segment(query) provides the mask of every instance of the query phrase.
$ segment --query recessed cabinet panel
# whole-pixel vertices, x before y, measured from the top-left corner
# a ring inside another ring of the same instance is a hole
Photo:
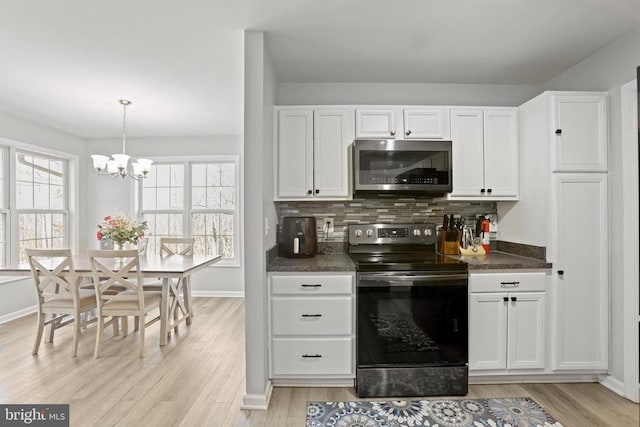
[[[555,192],[555,238],[556,258],[553,262],[556,273],[555,291],[557,328],[555,328],[556,359],[555,370],[587,369],[607,369],[608,318],[607,313],[608,290],[607,223],[607,178],[605,174],[572,174],[557,174],[554,178]]]
[[[350,335],[353,331],[351,320],[351,307],[352,301],[350,297],[318,298],[283,298],[273,297],[272,302],[272,330],[274,335]]]
[[[507,360],[509,369],[544,369],[545,335],[545,293],[514,293],[509,293],[508,347],[509,351]]]
[[[403,109],[404,127],[404,138],[409,139],[443,139],[447,137],[445,115],[446,117],[446,110],[441,108],[438,109],[435,108],[431,109]]]
[[[314,195],[320,197],[341,197],[346,198],[350,195],[349,176],[348,146],[354,138],[353,121],[353,110],[316,110],[314,114],[314,155],[313,159],[314,169]]]
[[[396,137],[395,109],[356,109],[356,138],[392,138]]]
[[[503,299],[507,297],[507,293],[470,294],[469,344],[469,370],[484,370],[505,369],[507,353],[507,303]]]
[[[485,187],[488,195],[495,196],[518,196],[518,159],[517,140],[518,136],[517,119],[517,111],[504,109],[484,109],[484,167]]]
[[[311,197],[308,193],[313,187],[313,112],[309,110],[279,110],[278,115],[278,141],[277,164],[277,193],[280,198],[300,198]]]
[[[555,155],[553,170],[557,172],[580,171],[607,171],[607,132],[606,97],[598,95],[590,96],[553,95],[554,126],[552,130],[555,147],[553,151]]]
[[[465,196],[476,197],[481,196],[481,188],[483,188],[484,176],[483,119],[482,110],[478,109],[465,110],[453,109],[450,111],[451,127],[452,152],[453,190],[450,197]]]
[[[272,371],[274,376],[293,376],[297,377],[322,376],[336,376],[353,375],[353,354],[352,350],[353,344],[353,339],[349,337],[344,338],[318,339],[302,339],[274,338],[272,343],[273,349]]]

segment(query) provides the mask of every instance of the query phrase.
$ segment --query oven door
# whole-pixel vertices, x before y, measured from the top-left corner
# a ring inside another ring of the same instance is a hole
[[[386,367],[451,366],[465,366],[468,360],[468,274],[464,272],[435,273],[431,272],[358,272],[357,289],[357,366],[361,368]]]

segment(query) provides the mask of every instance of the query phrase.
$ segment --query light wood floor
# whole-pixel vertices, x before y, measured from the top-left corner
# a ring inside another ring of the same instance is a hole
[[[82,333],[77,359],[70,359],[71,336],[69,327],[58,330],[53,344],[42,344],[38,357],[30,354],[35,331],[35,319],[33,315],[0,325],[0,403],[70,403],[71,426],[262,426],[277,427],[305,425],[306,401],[327,401],[358,400],[352,388],[275,388],[268,411],[245,411],[239,409],[244,390],[244,302],[237,298],[195,298],[196,317],[190,327],[181,325],[179,334],[172,336],[167,347],[158,347],[158,324],[152,326],[147,332],[144,360],[138,358],[138,334],[131,334],[126,338],[112,336],[111,329],[107,331],[101,359],[93,359],[95,329],[92,325]],[[469,397],[504,397],[527,396],[534,399],[567,427],[604,426],[639,426],[638,406],[597,384],[515,384],[511,385],[471,385]]]

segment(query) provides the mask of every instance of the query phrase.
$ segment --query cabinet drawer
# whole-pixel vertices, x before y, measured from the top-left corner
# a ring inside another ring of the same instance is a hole
[[[352,297],[341,297],[283,298],[273,297],[272,302],[272,335],[350,335],[352,331]]]
[[[302,276],[271,276],[272,292],[273,295],[283,294],[300,295],[329,294],[352,294],[352,276],[348,275],[325,276],[321,275],[306,275]]]
[[[469,277],[469,286],[471,292],[488,292],[511,291],[545,291],[546,275],[544,272],[530,272],[526,273],[507,273],[485,274],[471,274]]]
[[[352,375],[352,338],[330,339],[283,339],[273,339],[272,343],[273,349],[273,376],[284,375]]]

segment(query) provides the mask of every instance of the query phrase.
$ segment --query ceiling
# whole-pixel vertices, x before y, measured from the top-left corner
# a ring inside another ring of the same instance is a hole
[[[127,135],[132,136],[175,136],[238,135],[243,133],[243,30],[263,30],[280,82],[420,82],[431,83],[542,84],[640,25],[640,0],[181,0],[111,0],[107,2],[64,0],[45,2],[38,0],[0,0],[0,110],[82,137],[110,137],[120,135],[122,110],[116,99],[129,98]]]

